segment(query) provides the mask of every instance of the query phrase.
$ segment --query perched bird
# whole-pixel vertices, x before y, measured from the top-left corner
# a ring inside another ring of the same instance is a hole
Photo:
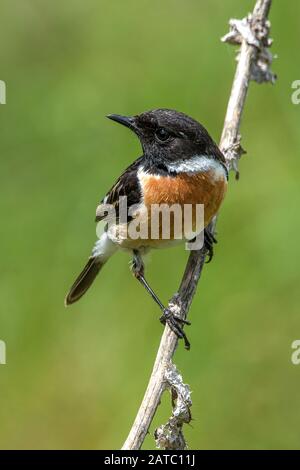
[[[152,248],[162,248],[179,242],[171,230],[169,239],[164,239],[159,226],[159,235],[151,239],[151,206],[159,204],[171,205],[177,204],[181,207],[187,204],[194,206],[198,204],[204,204],[204,242],[211,258],[214,239],[207,227],[217,212],[226,192],[228,175],[224,156],[203,126],[195,120],[183,113],[168,109],[155,109],[136,116],[128,117],[112,114],[106,117],[131,129],[139,138],[144,154],[132,163],[122,174],[98,206],[96,212],[96,221],[102,220],[108,223],[108,216],[105,209],[109,203],[116,212],[116,219],[113,223],[113,231],[106,229],[96,243],[86,265],[75,281],[66,297],[66,305],[74,303],[84,295],[108,259],[119,249],[130,250],[133,255],[132,269],[135,276],[147,290],[163,312],[160,319],[163,324],[167,323],[177,336],[184,339],[186,348],[189,348],[189,343],[183,330],[183,325],[189,323],[180,319],[166,309],[145,279],[142,255]],[[130,223],[138,218],[148,223],[148,231],[138,238],[129,236],[127,230]],[[120,209],[122,196],[127,198],[127,220],[121,220]],[[195,229],[194,211],[193,213],[193,225]],[[175,224],[173,218],[171,224]]]

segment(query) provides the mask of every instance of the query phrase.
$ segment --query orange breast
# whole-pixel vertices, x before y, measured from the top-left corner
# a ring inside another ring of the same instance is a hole
[[[213,170],[196,174],[188,174],[184,173],[180,174],[175,177],[163,176],[156,176],[144,174],[140,177],[141,184],[143,192],[144,202],[149,211],[152,204],[160,204],[165,203],[169,205],[176,204],[182,205],[187,204],[195,205],[200,204],[204,204],[204,223],[206,227],[217,212],[220,206],[225,194],[227,186],[227,181],[225,176],[217,179]]]

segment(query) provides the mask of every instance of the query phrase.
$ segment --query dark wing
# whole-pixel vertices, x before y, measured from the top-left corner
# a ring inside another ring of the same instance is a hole
[[[141,197],[141,191],[138,179],[137,172],[144,158],[143,155],[130,165],[122,174],[110,190],[97,207],[96,212],[96,222],[105,219],[107,215],[104,210],[105,205],[108,204],[113,206],[116,212],[117,221],[119,217],[119,198],[123,196],[127,196],[127,206],[128,210],[132,205],[140,203]]]

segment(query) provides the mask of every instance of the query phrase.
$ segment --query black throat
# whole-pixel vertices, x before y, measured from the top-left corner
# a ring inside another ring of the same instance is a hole
[[[145,158],[143,166],[144,172],[150,172],[148,173],[157,175],[174,177],[178,174],[174,171],[171,171],[166,163],[161,159],[157,159]]]

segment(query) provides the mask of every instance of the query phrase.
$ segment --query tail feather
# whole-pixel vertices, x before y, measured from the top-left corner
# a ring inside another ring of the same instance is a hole
[[[100,238],[97,241],[93,249],[92,254],[88,261],[86,265],[73,284],[69,292],[66,297],[65,302],[66,306],[71,304],[75,302],[81,298],[86,292],[89,288],[93,282],[100,270],[109,258],[114,254],[117,249],[117,247],[108,236],[107,232],[104,232]]]
[[[71,287],[66,297],[65,302],[65,306],[72,304],[78,300],[84,295],[91,285],[104,264],[96,257],[90,257],[87,263]]]

